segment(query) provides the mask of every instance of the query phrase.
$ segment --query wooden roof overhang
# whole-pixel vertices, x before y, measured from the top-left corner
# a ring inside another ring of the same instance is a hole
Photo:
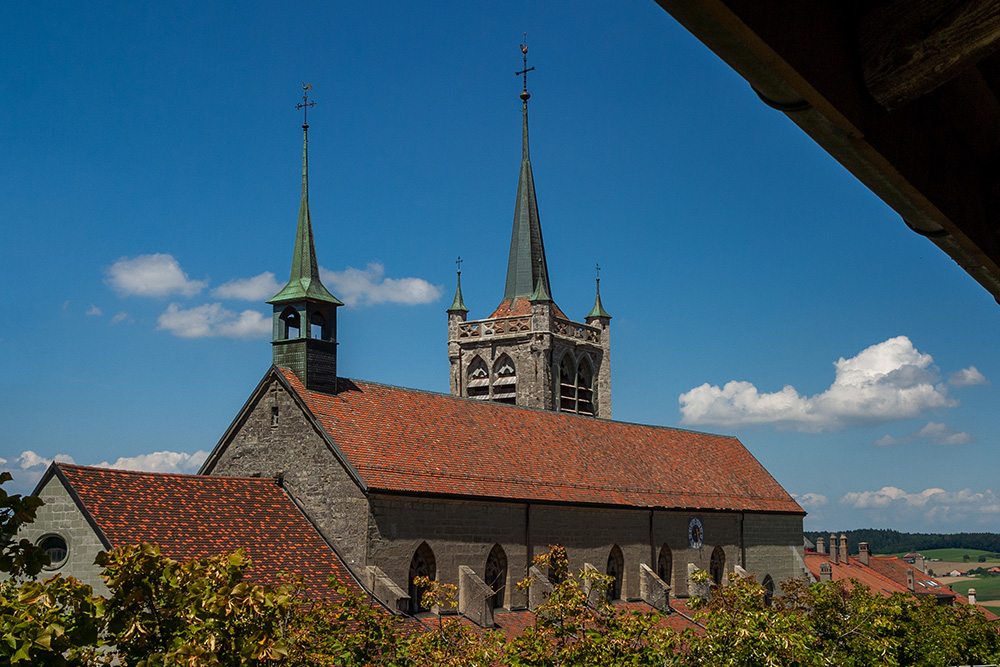
[[[749,82],[763,101],[787,116],[895,211],[912,230],[927,237],[1000,301],[1000,100],[1000,4],[992,0],[891,0],[884,2],[854,0],[657,0],[658,4]]]

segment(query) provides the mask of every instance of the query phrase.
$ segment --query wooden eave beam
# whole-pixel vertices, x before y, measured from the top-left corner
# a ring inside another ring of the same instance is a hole
[[[861,57],[857,48],[857,5],[836,0],[772,0],[764,4],[756,0],[656,0],[669,13],[750,83],[762,100],[780,110],[892,208],[904,219],[911,229],[928,237],[1000,301],[1000,244],[992,213],[996,179],[993,164],[955,140],[955,127],[946,126],[964,101],[950,99],[949,94],[964,95],[956,82],[963,77],[979,75],[974,68],[896,112],[889,112],[870,95],[863,78]]]

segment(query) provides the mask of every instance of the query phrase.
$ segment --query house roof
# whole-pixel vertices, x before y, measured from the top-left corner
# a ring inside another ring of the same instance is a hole
[[[51,468],[62,480],[111,548],[145,542],[160,545],[162,555],[182,561],[212,556],[241,549],[253,560],[248,577],[260,583],[281,584],[280,572],[286,571],[302,576],[311,596],[325,597],[332,594],[326,583],[330,574],[335,574],[343,584],[360,592],[358,585],[332,548],[325,542],[274,479],[204,476],[139,472],[54,463]]]
[[[341,378],[338,395],[307,391],[292,371],[274,366],[274,370],[307,407],[345,459],[370,489],[490,498],[643,507],[805,513],[793,499],[736,438],[663,427],[634,424],[494,403]]]

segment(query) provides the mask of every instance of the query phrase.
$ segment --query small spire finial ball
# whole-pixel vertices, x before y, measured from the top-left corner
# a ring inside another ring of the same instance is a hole
[[[520,98],[525,101],[527,101],[530,97],[530,93],[526,92],[528,91],[524,91],[520,94]]]

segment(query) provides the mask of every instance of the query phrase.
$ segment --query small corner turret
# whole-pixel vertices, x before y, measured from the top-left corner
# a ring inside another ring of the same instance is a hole
[[[289,281],[268,303],[273,305],[272,359],[274,365],[291,369],[307,389],[328,393],[337,393],[337,309],[344,304],[326,289],[320,278],[314,243],[308,199],[308,135],[307,110],[316,103],[308,100],[309,84],[303,84],[303,101],[295,108],[304,110],[303,140],[302,183],[300,207],[293,258]]]
[[[454,303],[448,311],[449,337],[450,387],[453,395],[605,418],[611,418],[610,350],[609,339],[610,317],[600,304],[600,295],[585,324],[569,320],[552,298],[529,151],[527,74],[536,68],[527,66],[527,40],[521,47],[524,66],[516,75],[523,78],[523,88],[519,96],[522,103],[522,152],[504,293],[501,302],[486,320],[468,320],[459,282]]]

